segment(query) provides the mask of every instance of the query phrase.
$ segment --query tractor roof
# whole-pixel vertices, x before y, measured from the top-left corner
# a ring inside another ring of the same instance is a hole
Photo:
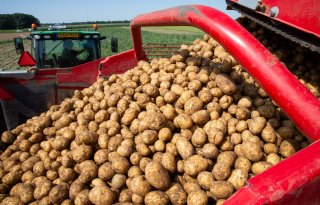
[[[88,31],[66,30],[58,30],[53,31],[35,31],[30,34],[30,38],[34,38],[40,40],[55,40],[74,39],[100,39],[101,37],[100,33],[96,31]]]
[[[96,31],[87,31],[71,30],[55,30],[53,31],[35,31],[30,34],[33,35],[52,35],[62,33],[68,33],[72,34],[73,33],[77,33],[83,35],[89,34],[93,35],[95,34],[100,35],[100,33]]]

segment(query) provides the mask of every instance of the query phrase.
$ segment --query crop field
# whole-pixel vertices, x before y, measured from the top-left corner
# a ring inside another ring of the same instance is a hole
[[[203,32],[195,28],[191,27],[182,26],[182,27],[175,26],[173,27],[148,27],[142,29],[143,42],[162,43],[168,44],[172,43],[179,44],[189,44],[197,37],[201,38],[203,36]],[[99,30],[102,36],[108,37],[102,41],[101,48],[101,56],[105,57],[116,54],[111,52],[111,37],[114,37],[118,38],[119,48],[118,52],[122,52],[128,50],[132,48],[132,44],[129,27],[126,25],[117,25],[115,26],[106,25],[100,26]],[[29,33],[16,33],[10,32],[6,33],[2,31],[0,33],[0,70],[10,70],[25,69],[20,67],[17,63],[20,55],[17,55],[14,47],[13,38],[22,35],[26,36]],[[30,40],[25,39],[24,42],[25,50],[30,51]],[[80,25],[80,27],[73,26],[73,29],[86,30],[85,28],[89,28],[84,25]]]

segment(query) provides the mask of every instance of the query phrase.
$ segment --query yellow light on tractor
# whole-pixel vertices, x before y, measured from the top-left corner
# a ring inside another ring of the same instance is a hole
[[[98,29],[98,25],[97,24],[93,24],[92,26],[94,30],[97,30]]]
[[[32,23],[31,27],[32,29],[36,29],[37,27],[38,26],[34,23]]]

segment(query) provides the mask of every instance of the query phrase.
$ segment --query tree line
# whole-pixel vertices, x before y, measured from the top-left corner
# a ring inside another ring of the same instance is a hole
[[[40,25],[40,21],[35,17],[32,15],[20,13],[16,13],[12,14],[0,14],[0,29],[4,29],[2,30],[9,29],[17,29],[30,28],[32,23],[34,23],[38,25]]]

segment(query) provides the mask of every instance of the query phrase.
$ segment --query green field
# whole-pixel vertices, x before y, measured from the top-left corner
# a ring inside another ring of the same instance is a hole
[[[143,30],[142,32],[143,42],[164,43],[170,44],[171,43],[191,43],[194,39],[203,37],[203,33],[193,28],[182,27],[181,31],[179,27],[174,27],[167,29],[170,27],[161,28],[161,30],[159,26],[159,30],[152,32]],[[102,35],[108,38],[102,42],[102,56],[107,56],[112,55],[110,48],[111,37],[116,37],[119,41],[119,52],[122,52],[132,48],[132,42],[130,33],[130,29],[127,27],[104,27],[99,29]],[[176,32],[169,32],[174,31]],[[149,27],[152,28],[154,27]]]

